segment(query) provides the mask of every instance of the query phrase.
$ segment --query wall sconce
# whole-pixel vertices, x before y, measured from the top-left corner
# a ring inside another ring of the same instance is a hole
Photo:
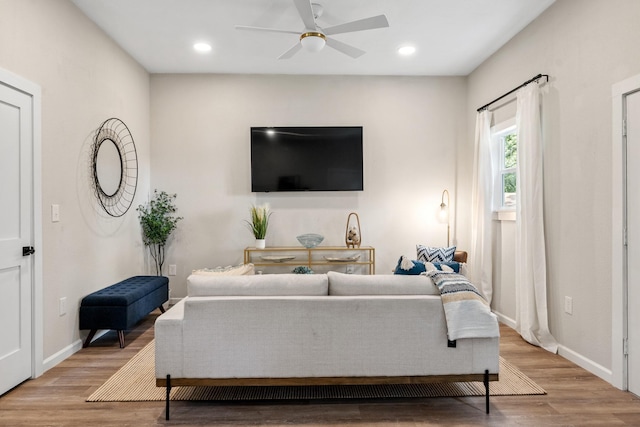
[[[447,246],[451,245],[450,244],[450,230],[449,211],[450,199],[448,190],[445,189],[442,194],[440,207],[439,218],[440,221],[447,224]],[[446,204],[445,201],[445,194],[446,196]]]

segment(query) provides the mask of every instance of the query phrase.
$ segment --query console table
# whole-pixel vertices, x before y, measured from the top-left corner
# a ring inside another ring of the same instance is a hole
[[[244,251],[244,264],[253,263],[256,268],[286,267],[290,271],[297,266],[305,266],[313,270],[317,268],[324,270],[334,270],[343,265],[348,272],[361,272],[365,274],[375,274],[375,248],[368,246],[362,246],[358,248],[351,248],[335,246],[318,246],[314,248],[307,248],[299,246],[293,247],[268,247],[264,249],[257,249],[253,247],[247,247]]]

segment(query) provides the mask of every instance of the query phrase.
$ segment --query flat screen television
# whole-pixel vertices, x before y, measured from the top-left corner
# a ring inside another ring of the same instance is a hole
[[[334,191],[363,191],[363,130],[362,126],[352,126],[348,127],[251,127],[251,182],[252,192]]]

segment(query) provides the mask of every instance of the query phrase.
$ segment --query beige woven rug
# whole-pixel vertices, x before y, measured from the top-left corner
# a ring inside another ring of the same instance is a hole
[[[484,385],[480,382],[389,385],[297,386],[288,387],[266,386],[241,387],[237,386],[215,387],[173,387],[171,391],[171,400],[248,400],[369,398],[410,397],[445,397],[484,396],[485,392]],[[91,395],[86,401],[91,402],[160,401],[165,399],[165,388],[155,386],[154,345],[153,340],[139,352]],[[499,381],[490,383],[490,396],[506,395],[526,395],[547,394],[544,390],[510,363],[500,358]]]

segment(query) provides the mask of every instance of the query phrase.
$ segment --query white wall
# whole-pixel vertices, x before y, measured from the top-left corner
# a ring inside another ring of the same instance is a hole
[[[516,295],[515,288],[513,284],[515,279],[515,235],[516,229],[514,220],[499,220],[495,219],[493,223],[494,240],[493,245],[494,254],[493,263],[493,292],[491,305],[494,312],[498,314],[502,322],[513,327],[515,326],[516,312],[515,301]]]
[[[186,295],[185,280],[191,269],[241,263],[244,248],[255,243],[244,223],[251,203],[269,203],[274,213],[267,239],[267,246],[299,245],[294,236],[308,232],[323,233],[327,245],[344,245],[344,232],[348,213],[354,211],[360,215],[364,244],[376,247],[377,273],[389,273],[402,254],[415,256],[415,244],[445,245],[446,226],[437,222],[441,193],[446,187],[451,192],[453,209],[456,205],[456,169],[457,147],[466,135],[465,113],[465,78],[397,77],[178,75],[153,75],[151,79],[152,187],[177,194],[178,213],[184,218],[170,245],[166,264],[178,264],[178,275],[171,283],[173,297]],[[250,126],[362,125],[364,129],[364,191],[332,193],[250,193]]]
[[[461,150],[460,164],[469,166],[473,160],[465,153],[471,153],[475,109],[538,73],[549,74],[551,79],[543,99],[545,145],[544,150],[545,211],[548,267],[548,294],[551,331],[561,344],[561,353],[585,363],[605,378],[611,368],[611,239],[611,178],[612,174],[611,143],[611,84],[640,73],[640,56],[635,54],[640,34],[637,18],[640,14],[640,2],[633,0],[559,0],[471,74],[468,80],[468,110],[469,135],[467,149]],[[573,315],[564,314],[563,307],[564,296],[573,297]],[[495,304],[498,311],[507,311],[514,301],[497,300]],[[471,180],[464,167],[460,167],[459,181],[467,183]]]
[[[135,208],[147,196],[149,185],[149,77],[145,71],[67,0],[0,0],[0,66],[41,86],[42,92],[42,188],[43,248],[37,248],[43,255],[44,321],[44,358],[54,364],[56,357],[62,357],[77,347],[81,335],[78,329],[78,306],[83,296],[106,285],[143,271],[143,252]],[[129,127],[136,143],[139,165],[139,190],[132,210],[122,218],[112,219],[99,209],[89,187],[89,150],[92,134],[102,122],[111,117],[121,118]],[[60,204],[61,222],[50,223],[50,204]],[[58,316],[58,299],[67,297],[67,315]]]

